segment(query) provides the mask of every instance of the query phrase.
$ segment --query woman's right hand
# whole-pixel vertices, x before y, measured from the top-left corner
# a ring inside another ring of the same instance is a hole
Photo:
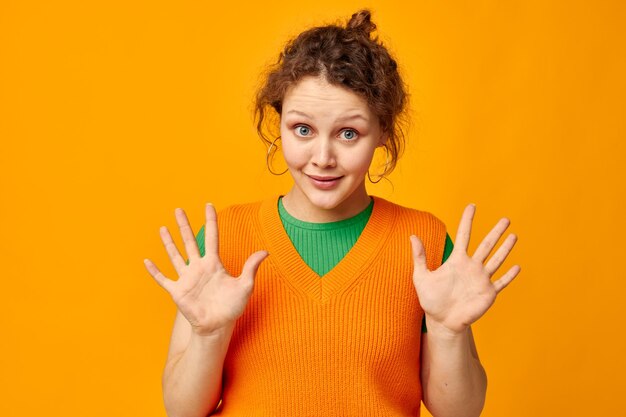
[[[201,257],[194,235],[184,211],[180,208],[175,210],[175,215],[189,260],[187,265],[179,252],[167,228],[163,226],[160,230],[161,238],[171,261],[179,277],[176,281],[169,279],[163,275],[153,262],[148,259],[143,260],[147,270],[160,286],[168,292],[181,312],[189,322],[194,332],[199,335],[207,336],[231,325],[241,316],[253,291],[255,275],[261,262],[269,255],[266,251],[259,251],[252,254],[244,264],[241,275],[236,278],[230,276],[223,266],[218,254],[218,238],[217,217],[214,207],[210,204],[206,204],[205,255]]]

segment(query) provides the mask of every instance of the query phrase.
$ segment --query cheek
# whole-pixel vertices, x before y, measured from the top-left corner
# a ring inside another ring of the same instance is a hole
[[[346,165],[350,167],[352,170],[365,172],[369,169],[374,153],[374,149],[363,149],[358,151],[354,151],[350,153],[346,159]]]
[[[282,144],[282,151],[283,157],[288,165],[293,166],[297,166],[306,163],[307,159],[303,151],[292,144],[288,142]]]

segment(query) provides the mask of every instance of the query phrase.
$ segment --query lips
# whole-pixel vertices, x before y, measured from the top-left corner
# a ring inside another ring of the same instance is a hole
[[[312,183],[315,187],[319,189],[326,190],[334,188],[340,181],[344,176],[337,176],[339,177],[331,176],[320,176],[304,174],[309,178],[310,178]]]
[[[342,176],[337,177],[327,176],[322,176],[308,175],[307,173],[307,176],[315,180],[320,181],[330,181],[342,178]]]

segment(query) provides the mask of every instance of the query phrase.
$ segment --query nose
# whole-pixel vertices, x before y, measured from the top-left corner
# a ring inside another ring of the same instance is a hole
[[[336,164],[336,159],[334,147],[331,139],[318,137],[314,144],[312,156],[312,162],[316,167],[323,168],[333,168]]]

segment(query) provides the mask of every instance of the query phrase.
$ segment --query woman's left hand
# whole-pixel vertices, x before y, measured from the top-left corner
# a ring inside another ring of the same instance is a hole
[[[512,249],[517,239],[516,235],[510,234],[491,259],[484,265],[485,261],[510,223],[507,218],[502,218],[480,243],[473,256],[469,256],[467,252],[475,206],[471,203],[465,209],[460,222],[453,250],[447,260],[437,269],[433,271],[428,270],[423,244],[417,236],[411,236],[414,264],[413,281],[422,307],[426,315],[429,328],[442,328],[455,334],[463,332],[486,312],[494,302],[498,293],[516,277],[520,271],[519,265],[514,265],[499,279],[492,283],[491,278],[502,264]]]

